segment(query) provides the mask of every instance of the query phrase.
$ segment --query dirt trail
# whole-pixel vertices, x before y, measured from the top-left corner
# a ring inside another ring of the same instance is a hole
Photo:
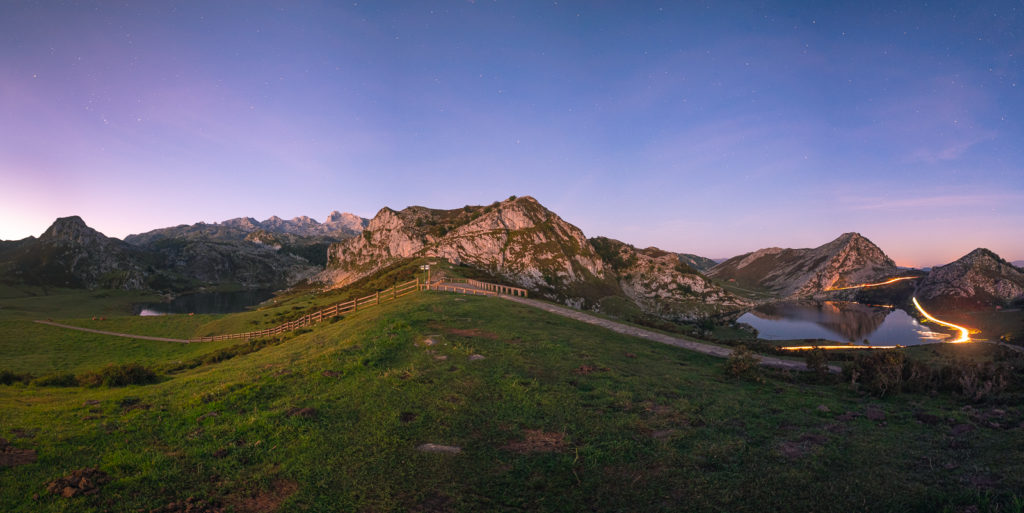
[[[36,320],[36,323],[48,325],[63,328],[99,334],[129,338],[156,341],[183,343],[190,343],[190,341],[185,339],[181,339],[140,335],[98,330],[63,324],[50,321]]]
[[[623,334],[637,337],[709,355],[726,358],[733,352],[732,348],[703,343],[676,337],[593,316],[578,310],[532,299],[502,295],[501,298],[544,310],[558,315],[601,327]],[[768,367],[798,371],[809,371],[804,362],[761,355],[760,365]],[[829,371],[838,373],[841,369],[837,366],[829,366]]]

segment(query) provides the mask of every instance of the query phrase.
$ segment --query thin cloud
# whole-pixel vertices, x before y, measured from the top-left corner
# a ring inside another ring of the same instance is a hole
[[[993,131],[968,140],[954,142],[937,149],[922,148],[915,151],[908,157],[911,162],[923,162],[931,164],[939,162],[955,160],[959,158],[972,147],[980,143],[990,140],[995,139],[996,135]]]
[[[960,195],[950,194],[891,199],[872,197],[854,197],[842,198],[841,202],[853,210],[895,210],[915,208],[981,207],[1010,203],[1017,204],[1024,202],[1024,194],[1014,194],[990,194]]]

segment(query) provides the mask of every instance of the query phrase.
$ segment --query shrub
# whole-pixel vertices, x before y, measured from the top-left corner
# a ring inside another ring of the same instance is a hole
[[[878,396],[883,397],[889,394],[899,393],[902,387],[904,366],[906,359],[903,352],[896,350],[887,350],[883,351],[868,351],[864,354],[859,355],[846,370],[846,374],[853,384],[862,384],[868,392]]]
[[[5,370],[0,370],[0,384],[5,385],[11,385],[15,383],[22,383],[26,384],[30,382],[33,377],[31,374],[19,374]]]
[[[947,387],[952,384],[959,393],[969,400],[979,402],[999,394],[1007,387],[1010,379],[1010,373],[1008,367],[1001,365],[993,365],[989,363],[981,364],[976,364],[960,361],[952,365],[950,371],[943,374],[949,379],[955,379],[955,383],[946,383]]]
[[[736,347],[730,355],[726,363],[725,370],[726,374],[731,377],[749,379],[758,382],[764,382],[764,378],[761,372],[759,364],[761,359],[744,345],[741,345]]]
[[[157,376],[155,372],[146,366],[136,363],[129,363],[125,364],[111,364],[97,371],[88,372],[77,377],[78,382],[82,385],[92,387],[100,386],[115,387],[148,384],[156,382]]]
[[[808,369],[812,371],[817,377],[822,378],[828,374],[828,359],[825,350],[816,347],[811,350],[807,351],[805,357],[805,363]]]
[[[35,386],[71,387],[74,387],[79,385],[77,378],[73,374],[67,373],[58,373],[45,376],[32,380],[31,384]]]

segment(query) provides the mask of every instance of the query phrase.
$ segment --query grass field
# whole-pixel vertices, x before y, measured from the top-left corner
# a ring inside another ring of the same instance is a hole
[[[154,385],[111,388],[0,386],[0,435],[19,448],[37,450],[37,462],[0,469],[0,511],[146,511],[190,497],[215,502],[232,511],[962,511],[1020,511],[1024,501],[1024,414],[1018,389],[978,405],[955,396],[902,394],[881,399],[858,393],[843,384],[816,384],[806,377],[772,373],[764,383],[726,377],[722,360],[624,336],[499,299],[423,293],[330,323],[263,350],[172,374]],[[88,368],[109,361],[172,362],[202,344],[168,346],[80,334],[70,344],[14,319],[0,324],[5,339],[0,369],[18,362],[27,371]],[[96,495],[66,499],[46,492],[46,483],[82,467],[97,467],[112,478]],[[237,316],[226,316],[166,329],[199,331]],[[458,454],[418,451],[425,442],[461,448]],[[131,319],[108,321],[155,332],[164,328]],[[245,325],[255,313],[237,315]]]

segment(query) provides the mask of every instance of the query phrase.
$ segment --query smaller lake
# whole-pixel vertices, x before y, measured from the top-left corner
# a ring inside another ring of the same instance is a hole
[[[772,340],[822,339],[843,343],[863,343],[866,339],[872,345],[916,345],[926,343],[940,342],[950,337],[949,333],[932,331],[903,310],[889,307],[872,306],[851,302],[784,302],[764,305],[741,316],[738,321],[748,324],[757,329],[761,339]]]
[[[199,314],[224,313],[234,313],[244,311],[249,307],[259,304],[273,297],[273,291],[265,290],[255,291],[217,292],[187,294],[176,297],[169,302],[157,303],[142,303],[134,305],[134,314],[142,316],[147,316],[194,313]]]

